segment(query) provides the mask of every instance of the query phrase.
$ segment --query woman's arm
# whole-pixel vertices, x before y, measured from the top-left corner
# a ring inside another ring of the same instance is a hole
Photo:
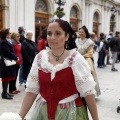
[[[21,108],[19,114],[22,118],[23,120],[24,118],[28,112],[32,105],[37,96],[38,95],[33,93],[27,92],[26,93],[23,100]]]
[[[97,108],[95,100],[94,95],[89,95],[85,97],[85,100],[89,110],[93,119],[94,120],[99,120],[98,115]]]

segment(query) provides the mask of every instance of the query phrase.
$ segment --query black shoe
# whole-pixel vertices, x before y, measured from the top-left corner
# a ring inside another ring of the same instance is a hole
[[[117,73],[118,70],[114,68],[112,68],[111,71],[116,71]]]
[[[10,99],[10,100],[14,98],[10,97],[7,93],[2,93],[1,96],[3,99]]]
[[[7,92],[8,96],[13,97],[15,96],[13,95],[8,93]]]

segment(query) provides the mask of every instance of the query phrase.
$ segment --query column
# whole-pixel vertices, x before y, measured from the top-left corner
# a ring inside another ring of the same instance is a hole
[[[105,15],[104,10],[104,6],[100,9],[102,9],[101,12],[102,16],[101,14],[101,26],[99,31],[101,32],[105,30]]]
[[[88,25],[89,32],[90,32],[94,31],[92,30],[93,28],[93,11],[92,13],[93,9],[92,10],[93,6],[91,2],[89,5],[89,16],[88,23],[89,27]]]
[[[32,40],[35,41],[35,36],[34,38],[35,32],[35,4],[34,0],[24,0],[25,9],[24,10],[24,19],[25,23],[24,21],[26,31],[27,30],[31,30],[33,32],[33,36]]]
[[[104,33],[107,34],[108,34],[107,31],[107,27],[109,24],[108,18],[107,15],[108,17],[107,9],[109,8],[105,7],[104,8],[104,19],[103,17],[104,21],[104,25],[103,23],[104,29]]]
[[[85,6],[85,0],[82,0],[82,8],[80,12],[82,11],[82,15],[79,17],[81,17],[80,20],[82,20],[82,25],[85,25],[86,21],[85,17],[86,13],[85,15],[86,11]]]
[[[16,13],[17,15],[16,11],[17,13],[16,6],[16,0],[10,0],[9,3],[9,11],[7,15],[8,17],[7,16],[7,21],[9,21],[9,23],[10,31],[15,32],[16,28],[16,22],[17,24],[16,17]],[[17,32],[17,31],[16,30],[16,32]]]
[[[86,6],[86,10],[85,14],[86,12],[85,16],[85,20],[84,18],[85,24],[82,25],[86,25],[87,29],[89,25],[88,22],[89,24],[89,8],[87,7],[89,7],[87,3]]]
[[[116,21],[116,31],[119,31],[120,29],[120,11],[117,11],[115,18],[116,17],[115,19]]]
[[[20,26],[25,26],[25,11],[24,13],[25,9],[25,6],[24,1],[26,0],[17,0],[17,24],[18,28]]]

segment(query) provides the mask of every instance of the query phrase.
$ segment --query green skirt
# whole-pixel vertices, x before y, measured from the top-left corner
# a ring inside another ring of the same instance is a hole
[[[74,102],[71,102],[68,108],[61,108],[59,104],[57,107],[57,108],[55,116],[55,120],[89,120],[87,112],[85,107],[84,106],[78,107],[77,108]],[[31,120],[50,120],[48,119],[47,108],[46,104],[42,105],[40,105],[36,107],[35,107]]]

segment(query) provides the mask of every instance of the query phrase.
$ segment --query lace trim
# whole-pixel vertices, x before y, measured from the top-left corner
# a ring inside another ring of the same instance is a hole
[[[44,52],[42,55],[40,53],[37,58],[37,63],[39,70],[41,70],[47,73],[51,72],[51,81],[55,76],[56,72],[68,67],[72,67],[71,66],[76,55],[77,54],[78,54],[80,53],[75,51],[77,50],[71,50],[71,51],[68,57],[64,60],[63,64],[59,64],[55,66],[54,66],[50,63],[48,61],[48,54],[49,50],[45,51]]]
[[[93,95],[94,94],[95,96],[95,92],[96,93],[94,89],[89,91],[88,91],[84,93],[85,94],[80,97],[85,97],[89,95]]]
[[[42,67],[41,63],[43,62],[44,65],[44,62],[42,60],[42,53],[40,52],[37,57],[37,63],[39,70],[41,70],[47,73],[49,72],[47,69],[43,68]]]
[[[34,93],[35,94],[39,94],[39,90],[40,86],[39,88],[38,77],[34,75],[29,74],[31,75],[28,76],[28,82],[26,83],[26,87],[27,87],[25,91],[28,92]]]
[[[81,80],[77,80],[75,81],[77,85],[77,86],[81,86],[87,82],[88,80],[89,82],[89,77],[88,76],[84,76],[84,78],[83,76]]]
[[[25,92],[30,92],[35,94],[39,94],[39,90],[35,88],[33,88],[27,87],[25,90]]]

